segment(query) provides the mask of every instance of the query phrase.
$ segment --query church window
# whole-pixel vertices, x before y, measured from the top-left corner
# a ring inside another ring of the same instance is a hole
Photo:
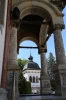
[[[33,75],[33,83],[35,83],[35,77]]]
[[[32,81],[32,77],[30,75],[29,80],[31,83]]]

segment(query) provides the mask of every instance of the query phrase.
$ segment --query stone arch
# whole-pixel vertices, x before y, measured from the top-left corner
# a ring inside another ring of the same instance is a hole
[[[63,15],[61,11],[59,11],[58,7],[54,6],[56,5],[51,4],[51,2],[46,0],[47,1],[37,0],[24,0],[20,1],[20,2],[15,4],[14,6],[13,4],[13,8],[16,6],[19,8],[21,13],[20,16],[21,20],[24,16],[31,14],[37,14],[44,17],[45,19],[45,15],[47,15],[48,17],[47,16],[47,20],[49,16],[49,19],[50,18],[52,18],[53,25],[54,24],[56,24],[60,22],[62,25],[63,23],[63,17],[62,19]],[[48,14],[50,15],[48,16]],[[43,11],[43,12],[42,13],[42,11]]]
[[[31,14],[33,15],[37,15],[42,17],[43,18],[44,18],[48,21],[52,20],[51,15],[44,9],[40,7],[35,6],[33,7],[28,7],[26,8],[22,11],[21,12],[20,18],[22,19],[24,17]],[[46,17],[49,16],[49,19]],[[45,13],[45,14],[44,15],[44,13]]]
[[[24,39],[23,37],[19,43],[20,46],[20,43],[26,40],[30,40],[33,41],[38,47],[38,42],[35,38],[31,37],[24,37]]]
[[[63,20],[62,16],[63,18],[63,15],[61,11],[59,11],[58,7],[54,6],[56,5],[50,4],[52,3],[48,1],[34,0],[21,0],[23,1],[19,1],[19,3],[15,3],[17,4],[13,5],[12,9],[13,8],[17,6],[19,8],[20,12],[20,19],[22,20],[25,16],[32,15],[36,15],[40,16],[46,20],[46,21],[50,22],[49,32],[51,35],[52,32],[51,25],[57,24],[59,24],[57,23],[64,24]],[[37,39],[31,39],[35,41],[34,42],[38,44],[38,40],[37,43],[35,40]]]

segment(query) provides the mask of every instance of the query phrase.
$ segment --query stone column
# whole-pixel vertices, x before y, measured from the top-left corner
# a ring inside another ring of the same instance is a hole
[[[44,42],[45,43],[48,30],[49,26],[47,25],[42,24],[40,29],[39,38],[39,51],[41,59],[41,70],[40,83],[40,93],[43,94],[47,94],[51,93],[50,86],[50,79],[47,73],[47,68],[46,63],[45,52],[47,51],[46,44],[44,46]],[[42,21],[45,22],[46,22],[46,20]]]
[[[12,27],[10,34],[10,43],[9,56],[9,65],[17,65],[17,28],[16,27]]]
[[[48,75],[47,71],[47,67],[46,62],[45,53],[42,53],[40,54],[41,58],[41,71],[40,84],[40,93],[43,94],[51,94],[50,83],[50,77]]]
[[[62,64],[66,63],[65,58],[65,53],[63,41],[61,33],[61,29],[63,28],[63,25],[57,24],[58,25],[54,25],[54,33],[53,31],[54,35],[54,40],[55,46],[56,58],[57,64]]]
[[[56,94],[56,95],[60,95],[65,96],[66,94],[66,65],[65,54],[63,42],[62,38],[61,31],[62,30],[64,25],[58,24],[57,24],[53,26],[54,30],[53,34],[54,32],[54,39],[55,47],[56,57],[56,61],[57,63],[55,67],[54,68],[55,77],[56,85],[56,92],[55,90]]]
[[[47,68],[46,63],[45,53],[41,53],[40,55],[41,59],[41,76],[48,76],[47,72]]]
[[[16,99],[19,95],[17,94],[19,94],[18,87],[18,79],[19,67],[17,61],[17,29],[14,25],[11,29],[10,34],[10,43],[9,52],[9,56],[8,69],[8,74],[7,78],[8,76],[7,81],[9,84],[8,86],[7,84],[7,89],[11,89],[8,91],[11,91],[13,81],[12,83],[13,76],[11,79],[8,77],[11,77],[11,73],[13,75],[13,71],[17,72],[16,73],[16,81],[17,79],[15,87],[16,91],[15,89],[16,93],[15,94],[16,98],[15,96]],[[9,95],[10,95],[10,94],[9,93]]]

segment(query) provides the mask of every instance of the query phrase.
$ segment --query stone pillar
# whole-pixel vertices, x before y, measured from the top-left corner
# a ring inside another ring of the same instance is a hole
[[[10,43],[9,52],[9,56],[8,69],[8,73],[7,80],[8,86],[7,84],[7,89],[11,89],[8,91],[11,91],[12,87],[12,85],[13,81],[12,83],[13,75],[13,71],[17,72],[16,73],[16,83],[15,87],[16,91],[15,89],[16,93],[15,92],[16,97],[15,97],[16,99],[19,95],[18,86],[18,81],[19,67],[17,61],[17,28],[14,26],[13,26],[10,32]]]
[[[66,96],[66,65],[65,54],[63,42],[62,38],[61,31],[62,30],[64,25],[58,24],[57,24],[53,26],[54,30],[53,34],[54,32],[54,39],[55,47],[56,57],[56,61],[57,63],[55,67],[54,68],[55,77],[56,85],[56,91],[55,91],[57,96],[58,95]]]
[[[16,70],[14,69],[19,69],[17,61],[17,29],[14,25],[11,29],[10,34],[10,39],[9,52],[9,57],[8,66],[8,70],[10,68]]]
[[[9,56],[9,63],[7,64],[12,65],[17,65],[17,28],[16,27],[12,27],[10,34],[10,43]]]
[[[48,76],[46,63],[45,53],[42,53],[40,54],[41,58],[41,71],[40,84],[40,93],[43,94],[51,94],[50,83],[50,77]]]
[[[54,33],[53,31],[54,35],[54,40],[55,46],[56,58],[57,64],[62,64],[66,63],[65,58],[65,52],[64,48],[63,41],[61,33],[61,28],[62,30],[63,25],[57,24],[59,25],[55,25],[54,28]]]
[[[41,59],[41,76],[48,76],[47,72],[47,68],[46,63],[45,53],[41,53],[40,55]]]
[[[45,43],[48,30],[49,26],[47,25],[42,24],[40,29],[39,38],[39,51],[41,58],[41,70],[40,83],[40,93],[43,94],[47,94],[51,93],[50,86],[50,79],[47,73],[47,68],[46,63],[45,52],[47,51],[46,44],[44,46],[44,42]],[[46,22],[46,20],[42,21],[45,22]]]

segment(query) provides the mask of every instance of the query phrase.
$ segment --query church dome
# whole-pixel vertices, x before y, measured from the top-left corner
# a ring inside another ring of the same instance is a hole
[[[28,57],[29,60],[27,64],[26,63],[23,69],[24,70],[28,69],[31,70],[39,70],[40,69],[39,65],[35,62],[33,62],[33,57],[31,55],[31,53],[29,59]]]

